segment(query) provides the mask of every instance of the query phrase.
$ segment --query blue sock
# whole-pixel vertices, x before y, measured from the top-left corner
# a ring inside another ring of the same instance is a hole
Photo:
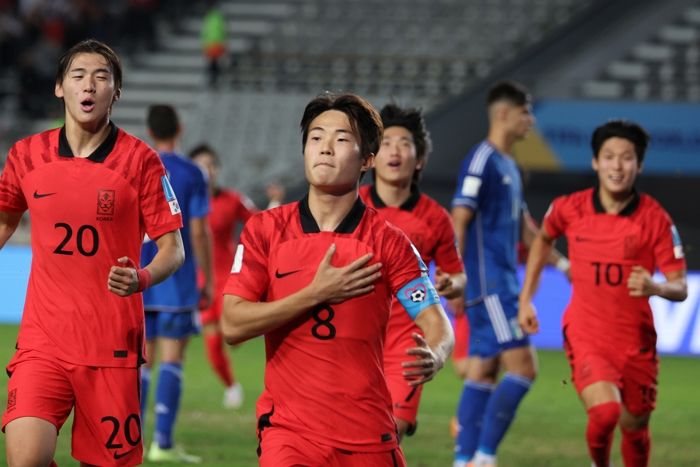
[[[182,389],[182,373],[181,364],[177,363],[161,363],[159,367],[159,376],[156,393],[156,402],[155,409],[156,415],[154,440],[161,448],[166,449],[172,448],[173,444],[172,436],[180,401]]]
[[[487,405],[483,420],[483,426],[479,440],[478,451],[488,455],[495,455],[498,447],[510,425],[515,415],[516,410],[521,401],[530,388],[533,381],[528,378],[507,372],[494,391]]]
[[[147,410],[147,406],[149,390],[151,379],[151,369],[143,366],[140,369],[140,391],[141,389],[140,398],[140,402],[141,412],[140,417],[141,421],[142,431],[143,433],[143,427],[145,427],[145,421]]]
[[[456,441],[455,452],[455,460],[466,461],[471,460],[476,450],[482,425],[483,414],[493,390],[493,386],[490,384],[479,383],[474,381],[466,381],[463,390],[461,398],[458,406],[457,417],[459,424],[459,429]]]

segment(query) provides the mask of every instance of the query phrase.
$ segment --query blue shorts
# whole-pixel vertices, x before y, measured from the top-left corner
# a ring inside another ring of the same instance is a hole
[[[199,334],[201,329],[201,324],[199,320],[199,311],[193,311],[173,312],[155,311],[146,311],[145,316],[146,340],[152,340],[158,337],[163,337],[177,339]]]
[[[528,335],[523,332],[518,323],[518,300],[516,296],[500,298],[497,294],[489,295],[481,302],[467,307],[470,333],[469,338],[469,355],[485,358],[493,357],[508,349],[526,346],[530,343]]]

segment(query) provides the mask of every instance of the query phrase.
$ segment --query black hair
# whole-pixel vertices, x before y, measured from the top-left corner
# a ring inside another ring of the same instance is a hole
[[[591,145],[593,152],[593,157],[597,159],[601,148],[606,140],[610,138],[617,137],[625,139],[629,141],[634,145],[638,163],[641,166],[644,160],[646,150],[651,136],[639,125],[630,121],[619,119],[617,120],[612,120],[596,128],[592,134]]]
[[[69,68],[71,63],[76,55],[83,53],[92,53],[102,55],[107,61],[111,70],[114,82],[115,90],[119,93],[122,86],[122,69],[121,62],[117,54],[109,46],[104,43],[94,39],[87,39],[76,44],[66,51],[59,60],[56,75],[56,84],[62,84],[65,75]]]
[[[331,110],[343,112],[347,116],[352,129],[360,138],[361,157],[364,159],[377,153],[383,132],[383,127],[380,115],[370,103],[358,95],[350,93],[340,94],[325,92],[308,103],[304,111],[300,124],[302,135],[302,149],[305,148],[310,124],[315,118],[324,112]]]
[[[149,129],[152,133],[154,138],[160,140],[164,140],[174,138],[177,134],[179,130],[179,120],[176,111],[171,105],[163,104],[158,104],[149,106],[147,113],[147,124]]]
[[[487,107],[497,102],[505,101],[516,106],[522,106],[531,104],[532,100],[530,93],[522,84],[512,81],[500,81],[493,85],[489,90],[487,97]]]
[[[384,106],[381,110],[380,115],[385,129],[394,126],[405,128],[411,133],[416,149],[416,158],[418,161],[426,159],[432,150],[432,141],[422,113],[420,109],[412,108],[402,108],[392,103]],[[420,176],[421,169],[417,169],[413,175],[413,182],[417,183]]]
[[[212,156],[215,166],[220,166],[220,160],[218,155],[216,151],[209,145],[205,143],[201,143],[191,149],[188,155],[191,159],[195,159],[198,156],[202,154],[208,154]]]

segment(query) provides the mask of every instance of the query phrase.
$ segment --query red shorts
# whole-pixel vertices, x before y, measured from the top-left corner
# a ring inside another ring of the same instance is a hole
[[[259,451],[259,466],[264,467],[287,467],[298,466],[321,467],[406,467],[406,462],[400,447],[389,451],[375,452],[359,452],[346,450],[315,443],[287,429],[271,426],[259,428],[258,434],[260,442]]]
[[[567,357],[572,370],[572,379],[578,393],[594,382],[607,381],[614,383],[620,390],[623,404],[629,413],[636,415],[650,413],[656,407],[657,381],[659,364],[657,355],[654,347],[644,352],[637,349],[630,349],[626,352],[624,347],[608,345],[594,344],[589,340],[571,335],[565,328],[564,335],[564,345]]]
[[[385,378],[392,400],[392,409],[395,418],[403,420],[411,425],[412,429],[408,429],[412,433],[415,429],[417,421],[417,414],[422,393],[423,385],[417,386],[410,386],[402,373],[406,370],[401,366],[400,360],[395,362],[385,362]]]
[[[73,408],[75,409],[72,431],[72,456],[83,463],[105,466],[131,466],[141,464],[143,451],[141,439],[139,373],[137,368],[107,368],[76,365],[58,360],[44,353],[33,350],[18,350],[6,369],[11,375],[8,384],[8,405],[2,419],[3,432],[8,423],[23,417],[35,417],[50,421],[59,432]]]
[[[466,312],[454,317],[454,324],[453,322],[455,339],[454,349],[452,355],[452,360],[460,360],[468,357],[469,343],[469,325]]]

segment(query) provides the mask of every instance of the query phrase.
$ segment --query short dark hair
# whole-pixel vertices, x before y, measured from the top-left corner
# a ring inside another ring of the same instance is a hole
[[[358,95],[350,93],[338,94],[325,92],[308,103],[304,111],[300,124],[302,135],[302,149],[305,148],[310,124],[315,118],[324,112],[334,110],[345,113],[353,130],[360,138],[361,156],[365,158],[372,154],[376,154],[382,137],[383,127],[380,115],[370,103]]]
[[[392,103],[384,106],[381,110],[380,115],[385,129],[393,126],[402,127],[411,132],[416,149],[416,159],[419,161],[427,158],[432,150],[432,143],[430,135],[425,123],[424,117],[420,109],[412,108],[402,108]],[[419,179],[421,169],[417,169],[413,175],[413,180],[416,184]]]
[[[216,151],[209,145],[205,143],[200,143],[191,149],[189,153],[189,158],[193,159],[202,154],[207,154],[211,155],[213,159],[216,166],[220,166],[220,160],[218,155]]]
[[[519,83],[512,81],[500,81],[493,85],[489,90],[487,96],[487,107],[497,102],[504,101],[516,106],[522,106],[531,104],[532,100],[531,95],[525,86]]]
[[[151,105],[148,109],[147,116],[147,124],[149,129],[152,133],[154,138],[161,140],[170,139],[175,137],[179,130],[179,120],[176,111],[171,105],[163,104],[159,104],[155,105]]]
[[[617,120],[612,120],[596,128],[592,134],[591,145],[593,152],[593,157],[597,159],[601,148],[607,139],[615,137],[626,139],[634,145],[637,158],[639,165],[643,163],[647,147],[650,140],[650,136],[639,124],[625,120],[619,119]]]
[[[56,83],[62,84],[65,75],[72,61],[76,55],[83,53],[92,53],[101,55],[106,59],[111,69],[116,90],[120,92],[122,85],[122,69],[121,62],[117,54],[109,46],[104,43],[94,39],[87,39],[76,44],[66,51],[59,60],[56,75]]]

